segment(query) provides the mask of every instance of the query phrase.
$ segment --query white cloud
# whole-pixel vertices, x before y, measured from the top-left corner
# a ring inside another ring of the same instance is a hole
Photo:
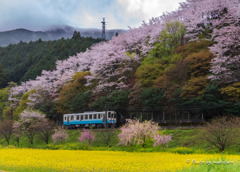
[[[3,30],[18,28],[22,27],[29,29],[38,30],[39,28],[54,25],[68,25],[81,28],[101,28],[102,17],[106,17],[107,29],[128,29],[128,26],[132,27],[136,27],[140,26],[143,19],[147,21],[151,18],[161,16],[163,12],[175,10],[178,6],[178,3],[184,0],[66,0],[20,0],[0,0],[0,31]]]
[[[142,20],[148,20],[153,17],[158,17],[162,15],[163,13],[164,12],[169,12],[177,9],[179,5],[179,2],[185,1],[183,0],[117,0],[120,5],[124,8],[126,13],[131,16],[134,17],[138,18]]]

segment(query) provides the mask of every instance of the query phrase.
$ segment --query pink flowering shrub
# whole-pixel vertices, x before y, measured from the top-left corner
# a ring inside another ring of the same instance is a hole
[[[91,130],[87,129],[83,129],[83,132],[81,133],[81,137],[79,137],[79,141],[81,142],[86,141],[89,146],[90,148],[92,144],[92,142],[95,138],[95,136],[93,132]]]
[[[120,140],[120,142],[116,145],[123,145],[128,146],[132,144],[138,144],[136,145],[142,144],[143,148],[145,146],[146,140],[147,139],[151,138],[158,134],[159,127],[158,124],[151,121],[147,121],[141,122],[139,120],[133,119],[135,120],[128,120],[127,124],[122,127],[121,130],[122,131],[118,136],[118,137]]]
[[[166,135],[162,136],[160,135],[156,135],[155,134],[154,139],[155,142],[153,146],[155,147],[159,145],[163,147],[165,144],[168,149],[168,142],[172,141],[172,139],[171,135]]]
[[[67,131],[63,129],[58,129],[60,130],[56,130],[54,134],[52,135],[52,139],[55,144],[59,142],[61,143],[66,140],[68,140],[69,137]]]

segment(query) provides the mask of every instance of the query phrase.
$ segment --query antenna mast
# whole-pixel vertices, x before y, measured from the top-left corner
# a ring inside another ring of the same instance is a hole
[[[101,21],[102,25],[102,39],[105,40],[106,40],[106,36],[105,32],[106,24],[105,19],[104,17],[102,23]]]

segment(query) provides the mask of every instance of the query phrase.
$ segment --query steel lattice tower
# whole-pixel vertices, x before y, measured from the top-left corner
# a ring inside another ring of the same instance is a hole
[[[105,19],[104,17],[102,23],[101,21],[102,25],[102,39],[105,40],[106,40],[106,36],[105,32],[106,24]]]

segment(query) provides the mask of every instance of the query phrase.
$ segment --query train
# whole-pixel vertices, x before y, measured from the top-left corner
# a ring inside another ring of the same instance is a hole
[[[72,114],[64,114],[63,117],[63,125],[67,127],[68,128],[80,128],[91,127],[102,128],[105,126],[106,120],[107,122],[107,127],[116,127],[117,125],[117,113],[114,111],[107,111],[107,120],[106,117],[105,118],[106,111],[97,112],[93,111],[89,111],[91,112],[76,113]]]

